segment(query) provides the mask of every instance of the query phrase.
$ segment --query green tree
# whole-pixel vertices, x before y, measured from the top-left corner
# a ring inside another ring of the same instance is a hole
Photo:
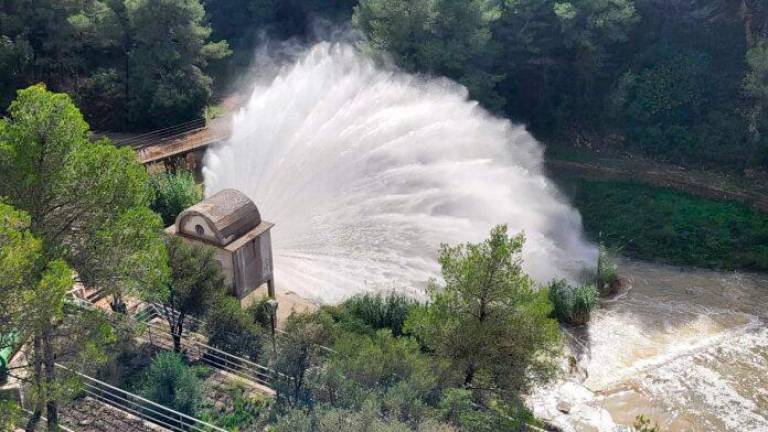
[[[131,148],[117,149],[106,141],[92,142],[87,138],[88,126],[67,95],[48,92],[44,86],[37,85],[21,91],[9,109],[11,117],[1,121],[0,134],[0,195],[6,196],[10,204],[30,214],[32,232],[42,239],[47,257],[65,259],[79,274],[84,283],[112,294],[114,307],[119,307],[123,289],[134,288],[148,295],[161,288],[167,273],[166,259],[158,246],[162,233],[160,224],[146,209],[153,195],[146,171],[138,162]]]
[[[206,317],[206,330],[209,344],[220,349],[232,354],[249,358],[255,361],[260,356],[265,337],[263,329],[256,323],[248,312],[242,309],[240,302],[236,298],[225,296],[216,301],[209,311]]]
[[[42,243],[29,232],[29,217],[25,214],[0,201],[0,296],[3,300],[3,308],[0,308],[0,349],[10,347],[16,338],[11,336],[19,330],[22,317],[21,311],[24,305],[24,292],[36,282],[40,257],[42,253]]]
[[[181,352],[181,344],[186,319],[189,315],[201,317],[205,315],[211,305],[223,293],[225,282],[220,263],[215,258],[215,252],[211,247],[187,243],[179,237],[169,237],[167,241],[168,256],[171,273],[167,299],[163,304],[163,313],[168,323],[173,340],[175,353]]]
[[[99,234],[109,237],[108,231],[115,227],[144,229],[127,223],[125,217],[146,207],[151,197],[147,174],[129,149],[118,150],[104,141],[93,143],[87,139],[88,126],[67,95],[50,93],[40,84],[21,91],[9,109],[10,117],[0,120],[0,196],[4,196],[7,202],[28,215],[28,232],[41,242],[35,289],[24,302],[25,327],[31,329],[33,360],[33,377],[40,404],[34,408],[32,427],[38,421],[45,404],[50,429],[56,427],[58,398],[62,396],[57,387],[60,380],[55,369],[56,361],[95,349],[97,344],[89,342],[90,338],[109,335],[94,321],[99,315],[85,311],[63,315],[64,299],[73,286],[73,271],[94,276],[94,281],[130,279],[135,269],[128,265],[104,268],[94,273],[90,266],[99,246],[90,241]],[[113,247],[123,257],[134,257],[145,252],[143,243]],[[157,280],[162,280],[166,272],[164,254],[159,254],[156,260],[146,263],[153,268],[146,272],[158,275]],[[146,219],[134,219],[135,224],[145,223]],[[67,338],[59,337],[66,332],[71,332]],[[147,285],[149,292],[157,287]]]
[[[354,9],[353,24],[367,36],[367,44],[373,51],[392,55],[396,63],[407,70],[443,75],[456,80],[467,87],[472,97],[484,102],[489,108],[500,108],[501,99],[493,88],[502,77],[494,72],[493,64],[498,49],[492,40],[491,25],[499,12],[492,2],[484,0],[364,0]]]
[[[333,352],[328,356],[318,377],[312,383],[314,401],[331,405],[335,407],[359,411],[368,407],[378,409],[380,417],[409,423],[418,423],[427,419],[430,411],[429,403],[435,403],[447,381],[448,372],[444,362],[429,357],[421,352],[417,342],[409,338],[395,338],[389,331],[383,330],[371,336],[349,333],[338,336],[333,346]]]
[[[275,432],[409,432],[413,431],[424,432],[457,432],[453,427],[433,421],[427,421],[414,425],[393,420],[382,419],[377,411],[370,407],[358,411],[334,408],[324,406],[310,413],[300,410],[292,410],[280,418],[275,426]]]
[[[21,410],[17,403],[13,401],[0,400],[0,431],[5,432],[13,432],[17,426],[17,422],[21,419]]]
[[[126,72],[128,90],[127,107],[129,122],[159,127],[164,125],[181,123],[201,116],[211,94],[212,79],[202,71],[210,62],[226,57],[230,52],[226,41],[210,42],[211,28],[204,24],[205,11],[199,0],[134,0],[126,3],[126,12],[132,46],[129,55],[128,66],[131,70]]]
[[[667,58],[637,73],[629,72],[624,76],[622,84],[626,92],[626,104],[624,108],[629,135],[640,149],[648,153],[659,153],[668,155],[679,160],[694,150],[697,140],[693,127],[704,121],[707,107],[712,96],[709,80],[711,64],[711,59],[705,54],[696,52],[670,53]]]
[[[46,259],[43,242],[33,236],[30,228],[31,220],[25,213],[15,210],[6,204],[0,203],[0,287],[0,294],[3,298],[2,324],[0,324],[0,347],[5,347],[20,341],[30,341],[26,353],[28,364],[20,366],[27,369],[30,380],[30,387],[25,399],[34,411],[26,428],[33,431],[45,409],[49,430],[57,430],[59,401],[72,395],[76,387],[71,375],[64,369],[58,368],[58,364],[75,364],[83,368],[103,360],[103,349],[112,340],[112,331],[100,312],[67,307],[66,298],[73,284],[72,271],[62,259],[50,261]]]
[[[501,66],[507,73],[507,79],[498,86],[509,98],[508,111],[529,121],[535,131],[549,132],[571,126],[581,129],[595,112],[600,98],[611,81],[612,57],[618,47],[627,40],[639,18],[632,0],[577,0],[567,1],[545,0],[501,0],[500,5],[501,12],[493,27],[494,38],[502,48]]]
[[[189,415],[194,415],[199,407],[202,393],[201,382],[195,369],[187,365],[179,354],[170,352],[161,352],[155,356],[147,371],[139,393],[144,397],[162,405]]]
[[[152,210],[161,215],[163,222],[167,227],[174,223],[177,216],[184,210],[202,201],[203,197],[202,188],[197,185],[191,172],[184,170],[180,170],[173,173],[159,173],[152,176],[152,182],[155,192],[155,198],[151,205]]]
[[[276,373],[275,381],[276,399],[281,406],[292,408],[297,407],[303,407],[311,403],[312,399],[311,389],[308,384],[308,373],[322,364],[324,357],[327,353],[322,344],[326,344],[331,341],[332,331],[332,322],[326,314],[293,313],[287,320],[281,333],[277,352],[272,363]]]
[[[559,334],[557,322],[549,318],[552,308],[544,290],[535,290],[531,279],[522,271],[520,255],[525,238],[521,235],[508,237],[506,225],[494,227],[488,239],[481,243],[455,246],[442,245],[439,258],[445,283],[443,287],[433,280],[428,287],[429,305],[414,311],[406,323],[405,329],[416,336],[428,349],[451,363],[451,367],[462,374],[462,381],[467,388],[509,400],[528,388],[532,381],[547,378],[552,371],[552,356],[558,348]]]

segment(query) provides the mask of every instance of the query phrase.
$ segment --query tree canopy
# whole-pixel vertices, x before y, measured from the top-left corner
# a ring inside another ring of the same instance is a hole
[[[466,387],[504,398],[527,390],[531,377],[546,378],[553,370],[552,358],[558,347],[559,333],[557,322],[550,318],[552,307],[545,290],[536,290],[532,281],[522,270],[520,255],[524,241],[523,235],[509,237],[506,226],[497,226],[492,230],[489,238],[482,243],[453,246],[444,245],[440,251],[439,259],[445,284],[441,285],[434,281],[428,286],[429,304],[413,312],[406,323],[405,331],[413,334],[429,350],[451,362],[451,368],[459,372]]]
[[[101,347],[109,343],[111,330],[104,324],[100,313],[86,309],[65,313],[65,304],[77,276],[95,288],[101,288],[113,295],[113,307],[117,308],[123,291],[133,289],[147,295],[156,294],[167,278],[166,254],[161,241],[161,225],[157,216],[146,208],[152,195],[146,172],[130,149],[119,150],[104,141],[92,142],[88,139],[88,126],[68,96],[49,92],[40,84],[20,91],[9,109],[10,117],[0,120],[0,198],[0,259],[3,265],[1,289],[8,299],[3,306],[10,318],[0,331],[5,331],[9,323],[20,341],[31,340],[29,352],[32,387],[31,400],[33,413],[27,429],[33,429],[45,410],[50,430],[56,430],[59,400],[67,395],[67,382],[55,365],[69,360],[81,366],[100,360]]]

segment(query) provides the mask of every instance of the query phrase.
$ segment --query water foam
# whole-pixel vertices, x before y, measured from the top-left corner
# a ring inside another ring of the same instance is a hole
[[[276,284],[311,299],[330,303],[360,291],[394,289],[418,293],[426,280],[437,275],[436,252],[440,244],[482,240],[494,224],[507,223],[511,232],[525,231],[524,269],[541,282],[557,277],[574,279],[581,269],[595,262],[596,249],[582,238],[581,216],[563,200],[553,184],[543,174],[543,149],[522,127],[494,117],[467,98],[466,89],[448,81],[418,77],[380,68],[348,45],[320,43],[309,50],[293,64],[286,67],[269,85],[257,87],[243,110],[234,117],[233,135],[227,144],[207,152],[204,173],[208,194],[231,187],[240,189],[256,201],[266,219],[275,222],[274,241]]]

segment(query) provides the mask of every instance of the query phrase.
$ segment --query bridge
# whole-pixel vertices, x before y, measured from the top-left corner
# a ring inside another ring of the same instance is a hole
[[[228,120],[223,119],[207,122],[203,117],[185,123],[133,136],[112,139],[113,144],[120,147],[127,146],[134,148],[140,161],[146,165],[163,162],[168,162],[198,151],[204,151],[207,147],[227,140],[231,134]]]

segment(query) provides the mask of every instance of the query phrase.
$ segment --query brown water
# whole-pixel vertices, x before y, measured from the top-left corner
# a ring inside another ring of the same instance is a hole
[[[621,430],[621,425],[629,425],[637,415],[643,414],[657,422],[664,431],[768,431],[768,326],[768,275],[741,273],[726,273],[673,267],[634,261],[622,261],[619,272],[632,280],[632,288],[615,299],[604,303],[587,328],[575,334],[571,345],[578,360],[578,370],[567,379],[535,393],[530,402],[537,413],[569,431],[606,431]],[[571,406],[570,414],[559,413],[556,408],[558,401],[568,402]]]

